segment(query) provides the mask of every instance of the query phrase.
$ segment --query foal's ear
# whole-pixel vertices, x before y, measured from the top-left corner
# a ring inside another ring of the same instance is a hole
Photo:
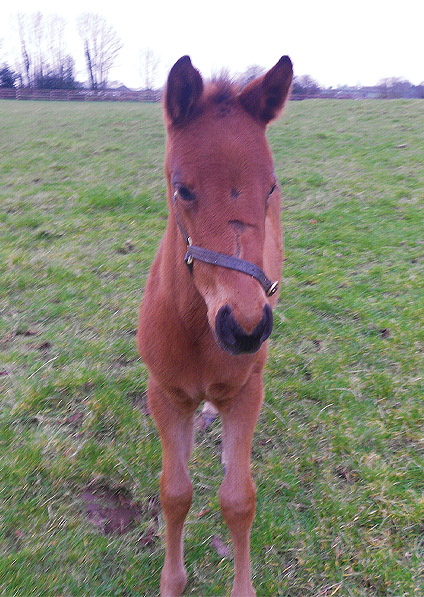
[[[288,56],[283,56],[276,65],[263,76],[254,80],[250,83],[240,92],[239,99],[244,108],[256,119],[266,124],[278,116],[284,105],[288,95],[293,75],[292,62]]]
[[[184,56],[175,63],[169,74],[166,91],[165,104],[165,112],[172,124],[181,124],[188,119],[193,112],[195,106],[203,90],[203,81],[199,71],[194,68],[192,64],[189,56]]]

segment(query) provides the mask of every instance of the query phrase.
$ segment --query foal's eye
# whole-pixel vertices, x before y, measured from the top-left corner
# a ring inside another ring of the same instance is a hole
[[[182,200],[187,201],[192,201],[195,199],[195,195],[191,190],[186,187],[181,185],[177,187],[178,194]]]
[[[277,186],[277,185],[278,184],[274,183],[268,195],[269,198],[275,190]]]

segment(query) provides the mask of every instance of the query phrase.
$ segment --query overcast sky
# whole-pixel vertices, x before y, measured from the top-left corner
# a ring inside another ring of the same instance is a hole
[[[344,0],[214,0],[207,2],[196,0],[150,0],[143,2],[124,0],[107,3],[103,0],[75,0],[64,2],[53,0],[16,0],[0,4],[0,38],[3,42],[0,58],[14,64],[7,50],[14,44],[17,51],[16,35],[13,30],[18,12],[29,13],[58,14],[66,19],[68,26],[66,35],[68,50],[75,60],[78,80],[86,80],[82,45],[76,32],[75,17],[84,12],[93,12],[103,15],[116,30],[124,45],[110,77],[132,87],[142,86],[140,53],[148,47],[160,58],[157,85],[164,84],[168,70],[181,55],[189,54],[195,66],[207,77],[227,67],[233,75],[254,64],[269,68],[285,53],[292,58],[296,75],[309,74],[323,86],[352,85],[372,85],[386,77],[404,77],[416,85],[424,80],[424,0],[358,0],[348,2]]]

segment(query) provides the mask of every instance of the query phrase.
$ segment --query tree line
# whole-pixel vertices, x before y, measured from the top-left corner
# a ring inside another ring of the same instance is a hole
[[[295,77],[292,86],[292,99],[325,98],[348,99],[375,99],[424,98],[424,82],[419,85],[414,85],[404,78],[396,77],[382,79],[374,86],[341,86],[333,88],[323,88],[313,79],[306,74],[305,76]]]
[[[40,11],[32,14],[16,14],[16,34],[19,50],[13,67],[5,63],[0,66],[0,87],[23,87],[33,89],[76,89],[84,87],[84,84],[76,80],[74,60],[65,47],[65,36],[66,20],[57,14],[45,17]],[[107,89],[110,71],[122,47],[122,43],[113,27],[109,25],[103,16],[92,13],[84,13],[77,18],[77,28],[81,42],[81,48],[84,54],[89,87],[94,90]]]
[[[0,62],[0,88],[65,89],[71,90],[87,88],[94,90],[103,90],[108,88],[110,72],[122,48],[122,43],[116,31],[103,16],[92,13],[83,13],[77,19],[77,28],[81,42],[81,49],[85,58],[87,84],[84,84],[76,79],[74,60],[65,47],[66,20],[58,15],[43,16],[41,12],[31,14],[16,14],[16,38],[19,49],[15,58],[14,66]],[[294,77],[291,95],[292,99],[302,99],[323,97],[334,98],[424,98],[424,82],[416,86],[402,78],[383,79],[374,87],[351,87],[323,88],[309,75]],[[159,61],[153,50],[147,48],[141,56],[140,70],[146,90],[152,90]],[[265,72],[260,66],[252,65],[237,77],[242,85]]]
[[[295,76],[293,80],[291,94],[291,99],[298,100],[317,98],[354,99],[386,99],[409,98],[419,98],[424,99],[424,81],[419,85],[415,86],[406,79],[398,77],[386,78],[381,80],[374,86],[343,86],[326,88],[321,86],[315,79],[308,75]],[[256,77],[264,74],[265,70],[259,66],[255,65],[249,67],[238,79],[243,86]]]

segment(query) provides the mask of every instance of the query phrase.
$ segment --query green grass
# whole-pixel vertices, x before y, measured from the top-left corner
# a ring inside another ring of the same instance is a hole
[[[289,103],[284,119],[270,126],[269,135],[283,197],[286,256],[283,286],[266,366],[266,400],[254,439],[253,471],[258,490],[258,508],[252,535],[252,562],[258,596],[424,596],[424,393],[423,389],[424,307],[424,103],[419,101],[318,101]],[[147,375],[134,347],[137,312],[148,270],[166,222],[165,184],[163,175],[164,133],[159,105],[2,102],[0,108],[0,594],[8,595],[157,595],[163,552],[163,520],[156,525],[147,504],[159,493],[160,445],[152,420],[135,403],[143,401]],[[197,432],[191,468],[196,493],[186,526],[187,595],[229,595],[232,579],[232,560],[219,555],[210,543],[216,534],[229,546],[229,534],[221,519],[217,494],[222,475],[220,460],[220,425],[217,421],[208,432]],[[88,519],[81,496],[84,488],[95,481],[126,488],[143,508],[139,524],[123,535],[105,535]],[[153,527],[153,541],[144,540]]]

